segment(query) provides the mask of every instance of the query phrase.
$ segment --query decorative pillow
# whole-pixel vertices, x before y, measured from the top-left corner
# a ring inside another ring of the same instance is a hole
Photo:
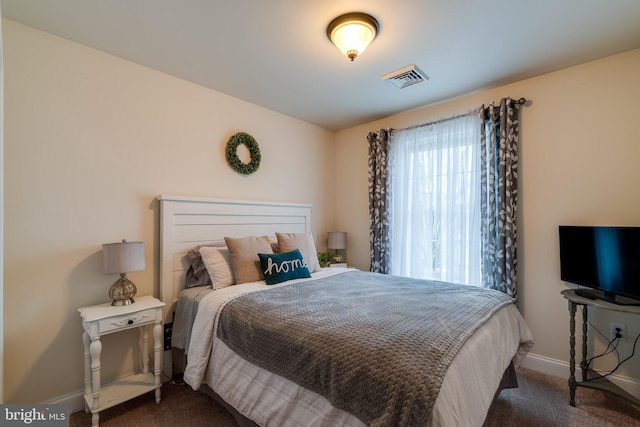
[[[317,253],[312,234],[308,233],[275,233],[278,241],[280,252],[287,252],[299,249],[307,264],[308,268],[311,273],[316,272],[321,270],[317,257]]]
[[[208,245],[199,245],[188,251],[186,256],[189,261],[190,265],[189,269],[187,270],[185,282],[186,287],[207,286],[211,286],[212,284],[211,280],[204,264],[199,250],[203,247],[225,247],[225,243],[219,242],[221,243],[215,243]]]
[[[310,273],[304,258],[299,250],[295,250],[288,252],[273,254],[268,254],[258,253],[263,274],[267,285],[271,285],[298,278],[307,278],[312,277]]]
[[[203,263],[210,278],[213,289],[220,289],[235,284],[235,280],[232,269],[229,250],[225,247],[201,247],[200,252]]]
[[[252,236],[243,238],[235,238],[225,237],[225,241],[229,250],[233,273],[237,284],[263,280],[264,277],[261,270],[258,253],[264,253],[269,254],[273,252],[268,236]]]

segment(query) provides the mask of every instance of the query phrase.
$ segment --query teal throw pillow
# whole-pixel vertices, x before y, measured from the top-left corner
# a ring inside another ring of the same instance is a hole
[[[258,253],[262,271],[264,275],[267,285],[272,285],[294,279],[303,278],[310,278],[311,275],[306,262],[303,257],[300,251],[297,249],[292,251],[283,253],[268,254]]]

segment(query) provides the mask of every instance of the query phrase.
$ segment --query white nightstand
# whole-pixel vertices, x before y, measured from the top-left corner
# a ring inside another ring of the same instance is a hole
[[[161,395],[160,391],[161,383],[160,375],[162,363],[162,307],[166,304],[150,296],[144,296],[135,298],[135,303],[125,306],[112,306],[108,303],[78,309],[83,320],[83,337],[85,365],[84,370],[84,388],[85,412],[92,411],[92,426],[97,427],[99,422],[99,412],[155,389],[156,402],[160,402]],[[126,330],[140,327],[142,338],[143,371],[139,373],[130,375],[108,384],[101,388],[100,359],[102,344],[100,340],[101,336]],[[148,325],[153,325],[154,355],[154,372],[149,372],[148,341]]]

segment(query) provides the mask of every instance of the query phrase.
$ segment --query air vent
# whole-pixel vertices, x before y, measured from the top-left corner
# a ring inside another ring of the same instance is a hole
[[[400,89],[423,82],[430,78],[414,64],[412,64],[403,68],[380,77],[384,80],[387,80],[395,86]]]

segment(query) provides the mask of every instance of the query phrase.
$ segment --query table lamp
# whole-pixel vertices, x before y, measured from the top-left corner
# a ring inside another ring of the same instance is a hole
[[[124,240],[120,243],[115,243],[103,244],[103,274],[119,274],[120,278],[112,285],[109,291],[109,296],[112,300],[111,306],[120,306],[129,305],[134,303],[134,297],[137,291],[135,284],[126,277],[126,273],[145,270],[144,246],[144,242],[128,242]]]
[[[327,241],[327,249],[331,249],[335,250],[333,261],[339,263],[344,262],[343,258],[338,252],[338,250],[346,250],[347,232],[328,232]]]

